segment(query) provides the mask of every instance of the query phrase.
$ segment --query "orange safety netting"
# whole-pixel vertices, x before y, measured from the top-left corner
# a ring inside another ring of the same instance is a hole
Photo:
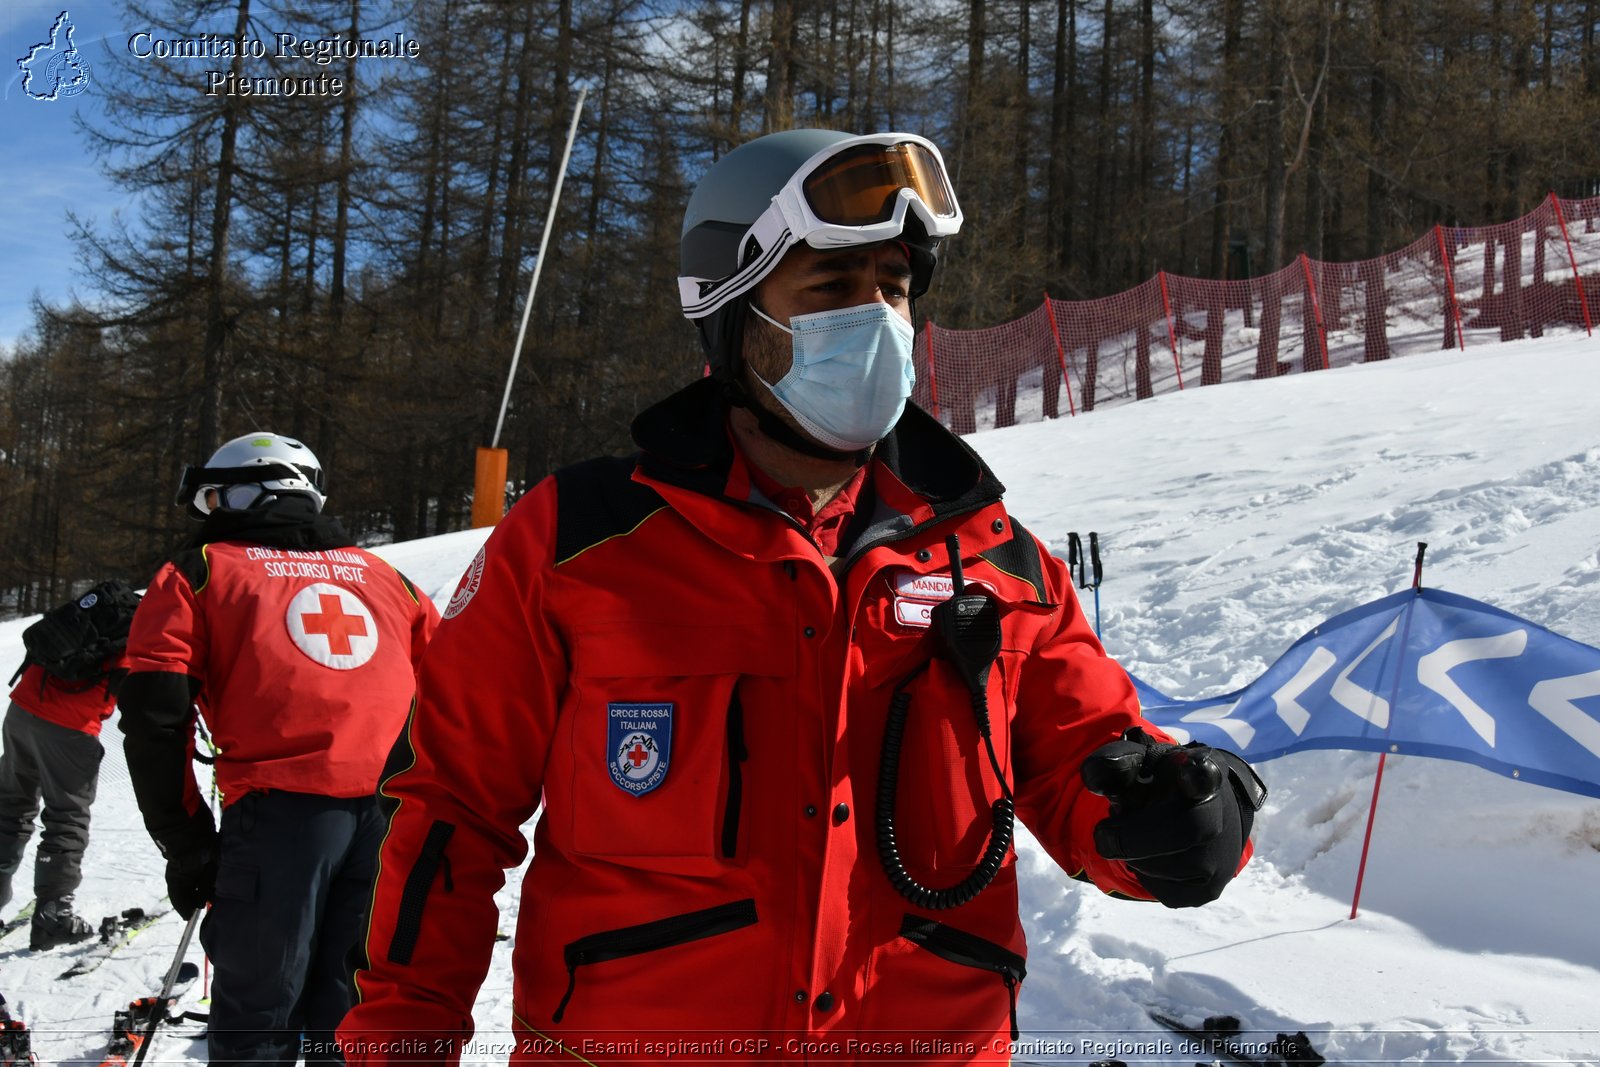
[[[1419,353],[1575,330],[1592,332],[1600,313],[1600,197],[1564,201],[1552,194],[1534,211],[1516,221],[1483,227],[1437,227],[1408,246],[1370,261],[1326,263],[1301,256],[1275,273],[1245,280],[1213,281],[1163,273],[1131,290],[1097,300],[1067,301],[1046,297],[1038,309],[1010,322],[979,330],[949,330],[927,321],[916,340],[917,382],[913,398],[957,433],[1071,415],[1185,388],[1325,369]]]

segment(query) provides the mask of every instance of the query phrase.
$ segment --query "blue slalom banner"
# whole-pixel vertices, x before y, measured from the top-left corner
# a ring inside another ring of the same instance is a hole
[[[1409,589],[1340,614],[1303,636],[1254,683],[1229,695],[1190,701],[1174,699],[1134,677],[1146,718],[1182,742],[1195,740],[1263,761],[1306,749],[1331,748],[1420,755],[1469,762],[1506,776],[1588,796],[1600,797],[1600,651],[1489,605],[1447,591]]]

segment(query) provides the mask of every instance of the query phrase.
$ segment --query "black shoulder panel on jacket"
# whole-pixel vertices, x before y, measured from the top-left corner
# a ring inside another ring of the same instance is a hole
[[[561,469],[554,474],[557,486],[557,533],[554,557],[557,567],[607,539],[630,532],[650,515],[667,505],[656,491],[632,480],[631,475],[638,461],[634,458],[601,457]]]
[[[1038,544],[1030,533],[1013,517],[1008,516],[1013,534],[1010,539],[979,555],[998,569],[1033,586],[1035,600],[1042,603],[1046,601],[1044,574]]]
[[[189,582],[192,589],[198,592],[205,586],[209,578],[209,564],[201,547],[183,549],[172,556],[171,561],[176,568]]]

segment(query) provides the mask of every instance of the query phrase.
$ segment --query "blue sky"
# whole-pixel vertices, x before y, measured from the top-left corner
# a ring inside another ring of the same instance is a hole
[[[11,0],[0,9],[0,139],[6,160],[4,193],[0,201],[0,344],[10,347],[33,324],[29,304],[35,294],[50,302],[62,302],[75,295],[92,298],[74,246],[66,239],[68,209],[86,217],[105,220],[126,198],[110,184],[73,120],[76,113],[97,117],[104,102],[103,88],[94,81],[94,68],[109,47],[123,47],[132,30],[124,26],[119,4],[106,0],[65,4],[60,0]],[[76,30],[73,42],[91,64],[89,89],[75,97],[40,102],[24,95],[17,59],[48,37],[53,22],[63,9],[69,11]]]

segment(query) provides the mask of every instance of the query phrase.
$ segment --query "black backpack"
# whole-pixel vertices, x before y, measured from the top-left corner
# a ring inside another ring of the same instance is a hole
[[[125,582],[112,579],[97,584],[84,594],[52,609],[23,631],[22,637],[26,651],[24,662],[12,679],[13,684],[29,664],[37,664],[52,676],[63,681],[80,683],[98,681],[105,676],[104,660],[126,647],[130,626],[141,596]]]

